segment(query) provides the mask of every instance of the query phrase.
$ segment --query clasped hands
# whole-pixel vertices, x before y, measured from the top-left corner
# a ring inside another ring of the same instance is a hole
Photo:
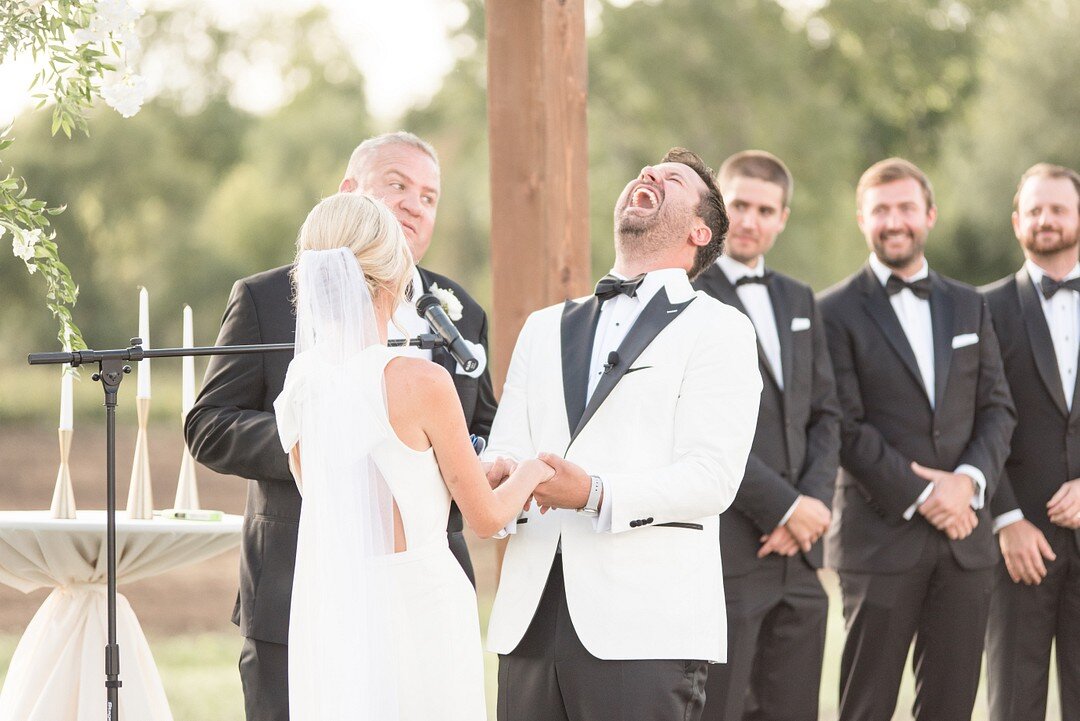
[[[771,533],[764,535],[759,539],[763,544],[757,554],[759,559],[773,553],[784,556],[793,556],[801,550],[806,553],[813,545],[829,528],[831,521],[831,512],[823,502],[810,496],[800,495],[795,504],[794,509],[784,524],[776,527]]]
[[[1045,561],[1056,561],[1056,555],[1042,531],[1027,519],[1022,518],[1002,528],[999,532],[999,543],[1007,571],[1014,583],[1022,582],[1027,585],[1039,585],[1048,573]],[[1080,479],[1073,479],[1063,484],[1047,503],[1048,518],[1053,524],[1070,529],[1080,528]]]
[[[532,495],[526,502],[524,507],[526,511],[534,500],[539,506],[541,513],[545,513],[550,509],[581,509],[586,505],[591,487],[590,475],[579,466],[556,455],[546,452],[521,463],[536,463],[548,466],[553,474],[548,479],[538,484]],[[489,483],[493,489],[502,484],[517,468],[519,464],[505,457],[498,457],[495,461],[482,463]]]
[[[970,476],[922,466],[913,461],[910,466],[916,475],[934,485],[930,494],[917,510],[926,520],[952,540],[961,540],[970,535],[978,524],[978,518],[971,506],[975,483]]]

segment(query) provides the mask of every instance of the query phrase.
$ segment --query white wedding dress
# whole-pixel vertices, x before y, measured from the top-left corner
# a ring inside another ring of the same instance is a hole
[[[279,434],[285,450],[299,442],[303,501],[300,518],[289,632],[289,693],[291,721],[485,721],[483,660],[475,591],[448,547],[446,531],[451,498],[431,448],[417,452],[398,439],[388,419],[384,388],[384,369],[395,353],[382,344],[366,344],[360,351],[341,357],[298,337],[298,353],[290,364],[283,390],[275,404]],[[397,503],[408,550],[394,553],[392,508]],[[340,345],[340,325],[322,323],[322,338]],[[325,278],[327,257],[315,256],[322,264],[317,269]],[[342,307],[336,295],[326,307]]]

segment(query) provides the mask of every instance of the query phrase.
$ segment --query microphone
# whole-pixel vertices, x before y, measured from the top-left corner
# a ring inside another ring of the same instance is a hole
[[[606,374],[613,370],[619,363],[620,359],[618,353],[615,351],[611,351],[608,355],[607,362],[603,366],[603,373]]]
[[[433,294],[423,294],[417,301],[417,313],[426,320],[434,331],[444,342],[451,355],[462,367],[468,374],[475,371],[479,364],[456,327],[442,308],[440,301]]]

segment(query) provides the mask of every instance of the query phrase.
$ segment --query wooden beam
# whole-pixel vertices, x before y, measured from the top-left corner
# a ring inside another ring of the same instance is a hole
[[[488,116],[492,192],[493,354],[493,381],[499,394],[516,338],[529,312],[588,292],[591,287],[587,170],[587,64],[584,19],[584,0],[486,0],[488,79]]]

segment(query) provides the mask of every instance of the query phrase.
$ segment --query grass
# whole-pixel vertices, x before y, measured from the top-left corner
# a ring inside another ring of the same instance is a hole
[[[150,644],[176,721],[243,721],[242,693],[237,667],[241,641],[238,635],[227,633],[174,636],[150,636]],[[827,636],[825,667],[822,682],[820,721],[835,721],[838,695],[839,660],[843,641],[843,624],[836,584],[830,580],[826,584],[832,601]],[[910,719],[910,711],[914,695],[914,680],[909,670],[905,676],[894,721]],[[497,659],[493,654],[485,654],[489,708],[489,718],[494,719]],[[18,639],[10,635],[0,635],[0,685],[4,678]],[[1047,719],[1060,718],[1056,687],[1056,675],[1052,670]],[[972,720],[986,721],[985,677]],[[482,629],[486,625],[491,599],[481,606]]]

